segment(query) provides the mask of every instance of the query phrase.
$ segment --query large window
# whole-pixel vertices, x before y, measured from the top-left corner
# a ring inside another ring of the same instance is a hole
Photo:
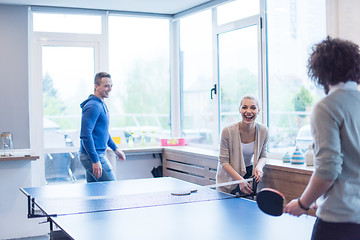
[[[311,142],[309,122],[309,117],[312,107],[323,95],[323,91],[315,87],[313,83],[308,79],[306,66],[310,48],[313,44],[318,42],[326,37],[325,0],[308,1],[282,0],[272,0],[267,2],[268,16],[267,14],[268,24],[268,87],[269,99],[268,103],[269,113],[269,126],[270,132],[269,151],[283,153],[291,149],[297,144],[304,150]]]
[[[255,15],[259,14],[260,10],[260,1],[258,0],[237,0],[235,1],[229,1],[231,2],[225,4],[218,7],[217,8],[217,21],[218,25],[224,24],[235,21]]]
[[[208,10],[203,12],[189,16],[180,20],[180,57],[182,92],[181,116],[182,128],[182,136],[185,137],[188,143],[203,144],[212,144],[217,142],[213,130],[216,126],[217,117],[214,113],[214,108],[212,105],[212,100],[210,94],[210,89],[214,86],[214,81],[212,75],[212,44],[211,11]],[[212,98],[216,98],[215,93]]]
[[[306,1],[286,0],[268,0],[265,11],[265,1],[238,0],[227,2],[219,6],[187,15],[184,11],[180,17],[175,19],[109,14],[104,11],[74,11],[44,13],[39,10],[32,12],[32,61],[32,103],[42,108],[32,107],[39,121],[33,121],[36,131],[43,131],[42,152],[45,158],[51,160],[57,154],[62,154],[70,165],[78,148],[81,111],[79,105],[93,90],[93,77],[97,71],[107,71],[112,75],[113,89],[107,102],[110,112],[110,133],[116,137],[121,136],[122,147],[126,146],[130,135],[140,147],[140,139],[145,139],[148,146],[150,140],[171,137],[185,137],[188,145],[200,144],[207,147],[217,148],[219,144],[219,134],[222,128],[240,120],[238,109],[240,98],[245,94],[253,94],[259,98],[262,111],[258,121],[268,125],[270,131],[269,152],[281,154],[298,144],[304,149],[312,142],[309,133],[309,115],[313,105],[323,96],[323,91],[310,82],[307,76],[306,63],[311,45],[323,39],[326,35],[325,0]],[[170,71],[177,73],[169,62],[178,63],[179,74],[171,80],[181,87],[170,86]],[[170,101],[179,113],[180,119],[171,119]],[[170,87],[173,93],[180,93],[180,98],[170,96]],[[171,136],[171,132],[179,134],[171,128],[180,130],[180,136]],[[170,55],[170,46],[179,58]]]
[[[43,134],[43,149],[45,168],[45,178],[48,183],[58,181],[75,181],[84,177],[84,170],[77,157],[80,142],[79,135],[81,115],[80,103],[86,99],[94,90],[94,74],[99,71],[107,71],[112,75],[113,87],[110,97],[106,100],[110,113],[110,133],[122,147],[126,147],[129,136],[133,137],[135,144],[140,145],[140,139],[146,139],[146,145],[150,145],[150,139],[157,139],[170,137],[170,99],[169,20],[152,18],[113,16],[107,16],[103,13],[93,15],[66,13],[67,14],[33,12],[33,49],[35,53],[34,59],[38,60],[35,65],[34,73],[42,72],[34,75],[42,78],[42,84],[33,83],[42,87],[42,92],[32,93],[42,95]]]
[[[264,79],[261,73],[263,54],[261,50],[263,42],[260,15],[260,1],[237,0],[227,3],[211,10],[196,13],[180,19],[180,74],[182,86],[180,90],[182,94],[181,109],[181,122],[182,136],[191,144],[201,144],[206,147],[217,148],[219,143],[219,134],[222,128],[240,120],[239,107],[239,102],[242,96],[250,94],[258,97],[262,95],[261,87]]]
[[[44,13],[38,12],[33,14],[33,30],[39,32],[77,33],[101,34],[102,30],[101,25],[101,16],[97,15],[82,15],[76,14]]]
[[[45,178],[48,183],[68,181],[73,182],[80,179],[84,179],[85,172],[79,161],[77,154],[80,142],[79,133],[81,117],[81,109],[79,104],[93,92],[94,73],[100,69],[99,58],[99,48],[101,44],[102,22],[102,16],[91,15],[48,13],[33,12],[33,31],[32,35],[36,40],[32,42],[32,49],[36,54],[38,62],[34,63],[35,67],[33,71],[40,78],[34,81],[38,87],[33,95],[42,95],[42,122],[43,138],[39,138],[39,142],[43,142],[43,151],[45,170]],[[42,78],[42,84],[37,83]]]
[[[220,130],[229,125],[242,120],[239,113],[240,99],[245,95],[249,95],[258,96],[259,74],[258,28],[256,24],[220,34],[218,39],[219,65],[219,74],[220,96],[221,100],[220,105]]]
[[[112,93],[112,98],[108,105],[110,109],[111,117],[111,127],[114,132],[118,129],[125,130],[125,137],[128,139],[131,134],[135,141],[135,145],[140,143],[141,138],[144,136],[148,146],[151,138],[155,136],[158,142],[160,138],[170,138],[170,88],[169,33],[169,19],[156,19],[144,17],[135,17],[109,16],[109,63],[114,85]]]
[[[213,9],[211,21],[209,11],[202,12],[180,19],[180,32],[182,87],[182,133],[186,138],[190,132],[194,137],[189,137],[191,142],[217,146],[219,133],[223,127],[240,120],[238,110],[240,97],[246,94],[252,94],[258,97],[263,114],[258,120],[268,125],[270,131],[269,152],[282,154],[298,145],[304,151],[312,141],[310,133],[309,118],[312,107],[323,95],[323,91],[315,87],[313,83],[308,79],[306,66],[310,48],[315,43],[325,38],[326,32],[325,0],[308,1],[284,0],[258,1],[238,0],[226,3]],[[210,89],[217,83],[219,102],[210,100]],[[217,64],[209,64],[210,52],[212,61]],[[212,24],[212,32],[210,37],[210,20]],[[212,42],[212,50],[210,50],[210,38]],[[217,104],[217,109],[210,104]],[[264,27],[268,36],[265,37]],[[267,15],[265,16],[265,2]]]

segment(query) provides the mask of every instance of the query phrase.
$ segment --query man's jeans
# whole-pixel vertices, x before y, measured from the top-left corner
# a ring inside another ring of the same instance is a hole
[[[86,178],[87,182],[91,182],[110,181],[115,181],[116,179],[112,170],[112,166],[105,154],[100,154],[98,155],[102,166],[102,174],[100,178],[98,180],[93,174],[92,162],[90,159],[87,154],[86,154],[79,152],[79,157],[82,164],[86,170]]]

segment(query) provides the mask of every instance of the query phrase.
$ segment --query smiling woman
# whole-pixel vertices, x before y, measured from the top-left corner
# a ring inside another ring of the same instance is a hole
[[[251,123],[252,122],[256,120],[257,115],[260,111],[258,103],[259,102],[255,99],[256,98],[251,96],[247,96],[243,98],[240,104],[240,112],[242,116],[243,121]]]
[[[219,183],[241,180],[253,177],[256,182],[259,182],[263,175],[263,168],[265,164],[266,152],[266,146],[268,138],[268,131],[266,126],[255,122],[256,118],[260,111],[257,99],[253,96],[247,95],[242,98],[239,109],[242,119],[242,121],[224,128],[222,132],[220,147],[220,152],[216,178],[218,184]],[[251,195],[257,191],[252,187],[256,187],[256,184],[252,186],[249,182],[243,182],[237,185],[228,186],[219,188],[219,190],[233,194],[240,195]]]

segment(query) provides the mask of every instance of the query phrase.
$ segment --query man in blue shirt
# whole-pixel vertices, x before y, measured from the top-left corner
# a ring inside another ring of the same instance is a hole
[[[104,72],[100,72],[95,75],[95,85],[94,94],[91,94],[80,106],[82,109],[81,130],[80,135],[80,146],[79,155],[82,164],[86,170],[86,174],[87,182],[106,181],[112,181],[116,180],[115,176],[112,170],[112,166],[105,154],[108,145],[120,160],[125,161],[125,154],[116,146],[109,133],[109,113],[106,105],[103,99],[108,98],[109,93],[112,89],[112,82],[110,74]]]

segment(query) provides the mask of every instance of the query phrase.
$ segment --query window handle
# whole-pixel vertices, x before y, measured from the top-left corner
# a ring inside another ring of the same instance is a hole
[[[217,92],[217,86],[215,83],[214,86],[211,90],[211,99],[213,99],[213,91],[216,96]]]

